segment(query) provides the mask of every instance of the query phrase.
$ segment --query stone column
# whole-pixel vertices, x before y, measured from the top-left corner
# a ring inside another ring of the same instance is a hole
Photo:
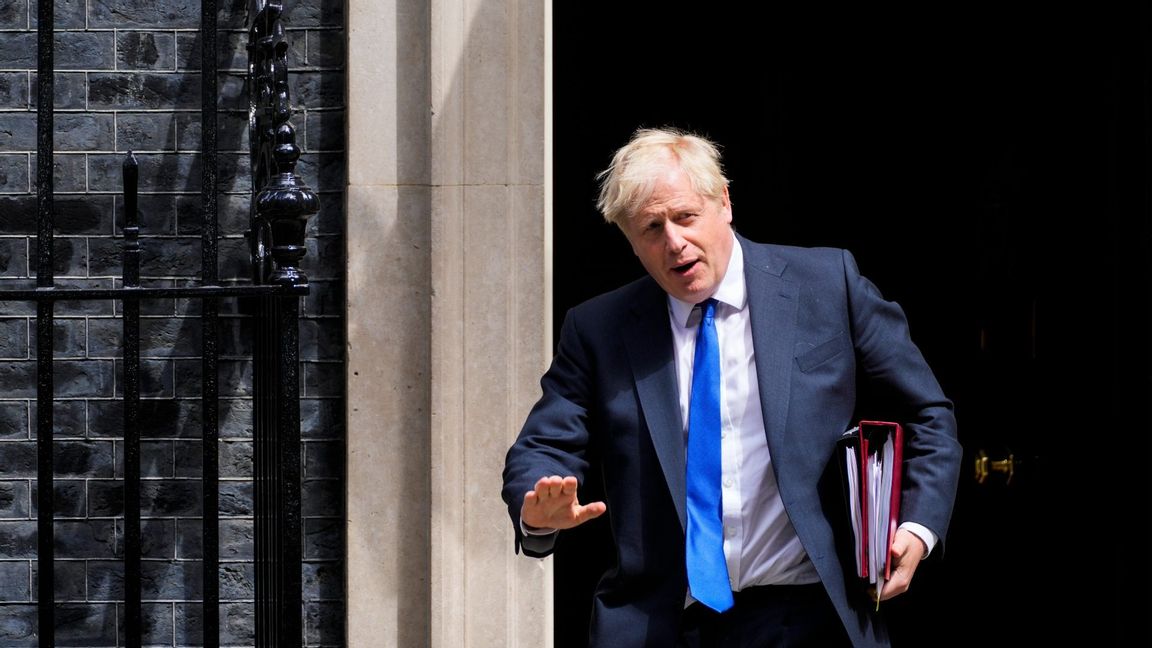
[[[538,379],[550,356],[549,207],[545,196],[548,0],[361,0],[348,3],[348,360],[347,635],[350,648],[423,646],[537,648],[551,644],[551,563],[514,555],[510,525],[498,493],[504,453],[538,392]]]

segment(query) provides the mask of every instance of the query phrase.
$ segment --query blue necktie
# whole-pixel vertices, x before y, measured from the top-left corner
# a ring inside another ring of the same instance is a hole
[[[723,547],[722,507],[720,486],[721,476],[720,432],[721,426],[720,393],[720,358],[714,319],[716,300],[710,299],[700,304],[702,315],[696,342],[688,422],[687,483],[687,532],[686,559],[690,592],[696,600],[720,613],[734,605]]]

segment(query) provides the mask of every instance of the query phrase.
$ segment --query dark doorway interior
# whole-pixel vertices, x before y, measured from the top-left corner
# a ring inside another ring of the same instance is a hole
[[[1000,4],[917,5],[911,10],[865,8],[807,9],[759,3],[709,3],[671,13],[666,2],[554,2],[555,323],[558,328],[567,307],[642,273],[621,235],[595,214],[596,174],[637,126],[671,124],[705,132],[724,146],[737,230],[758,241],[850,247],[867,275],[907,310],[915,336],[957,405],[967,466],[946,551],[921,569],[913,592],[890,605],[900,645],[937,644],[942,635],[953,645],[1129,645],[1147,641],[1148,631],[1133,628],[1150,607],[1147,593],[1130,596],[1116,586],[1127,582],[1146,593],[1149,573],[1141,528],[1152,507],[1144,462],[1148,452],[1149,142],[1149,14],[1144,7],[1024,10]],[[556,555],[557,646],[582,646],[594,577],[612,559],[604,524],[598,522],[564,535]],[[1013,457],[1014,477],[995,471],[981,484],[970,470],[982,450],[993,460]]]

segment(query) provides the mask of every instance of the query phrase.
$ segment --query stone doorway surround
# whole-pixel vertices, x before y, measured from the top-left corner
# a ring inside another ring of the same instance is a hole
[[[551,0],[348,0],[347,10],[347,350],[346,635],[349,648],[475,647],[538,648],[552,645],[551,560],[536,561],[514,554],[511,528],[499,495],[504,454],[539,391],[538,379],[551,356],[550,53]]]

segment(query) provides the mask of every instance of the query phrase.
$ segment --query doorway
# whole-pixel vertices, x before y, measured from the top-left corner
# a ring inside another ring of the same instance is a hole
[[[903,646],[945,633],[957,645],[1126,645],[1147,641],[1149,631],[1132,627],[1150,607],[1147,594],[1133,598],[1116,586],[1127,582],[1146,592],[1150,574],[1146,548],[1130,546],[1133,529],[1152,508],[1148,484],[1135,461],[1148,453],[1148,403],[1149,189],[1148,14],[1146,8],[1024,9],[993,3],[954,7],[917,4],[914,15],[874,6],[826,9],[744,3],[672,14],[662,2],[617,3],[597,1],[553,5],[554,207],[554,319],[557,330],[568,307],[643,273],[622,236],[595,213],[596,174],[637,126],[674,125],[702,132],[723,145],[737,230],[756,241],[849,247],[864,273],[907,312],[915,338],[955,403],[965,455],[960,493],[945,550],[918,572],[913,590],[890,605],[894,639]],[[604,524],[592,523],[562,535],[556,554],[556,646],[581,646],[595,574],[612,560]]]

